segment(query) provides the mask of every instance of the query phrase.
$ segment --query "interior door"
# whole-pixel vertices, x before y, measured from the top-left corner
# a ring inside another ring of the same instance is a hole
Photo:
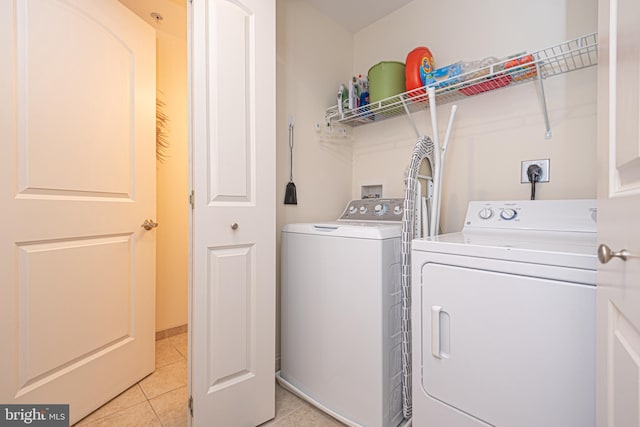
[[[254,426],[274,417],[275,324],[275,0],[194,0],[190,8],[190,64],[192,120],[191,138],[192,178],[195,205],[192,212],[191,359],[191,386],[193,401],[193,424],[199,426]]]
[[[599,168],[598,178],[599,188],[598,236],[601,262],[598,272],[597,329],[598,348],[597,361],[597,426],[640,426],[640,257],[640,147],[639,119],[640,107],[640,4],[635,0],[599,0],[598,114]],[[615,256],[609,260],[604,245],[613,251]]]
[[[69,403],[71,423],[76,421],[154,370],[155,233],[141,228],[142,222],[155,214],[155,32],[115,0],[22,0],[0,2],[0,135],[0,318],[0,403]]]

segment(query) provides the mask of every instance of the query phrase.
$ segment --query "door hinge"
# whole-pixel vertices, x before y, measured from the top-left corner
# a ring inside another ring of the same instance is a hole
[[[192,416],[193,418],[193,397],[191,396],[189,396],[188,405],[191,418]]]
[[[195,205],[195,195],[193,190],[192,190],[189,196],[189,202],[191,206],[192,209],[194,209]]]

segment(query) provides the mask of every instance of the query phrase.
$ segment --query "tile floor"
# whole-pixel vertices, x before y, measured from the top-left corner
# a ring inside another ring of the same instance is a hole
[[[275,418],[272,420],[260,425],[260,427],[341,427],[346,425],[327,415],[283,388],[276,383],[275,398]]]
[[[156,370],[151,374],[80,421],[74,426],[83,427],[141,427],[145,426],[172,427],[178,427],[187,426],[187,334],[185,333],[156,341]]]
[[[185,333],[156,341],[156,370],[151,374],[80,421],[74,426],[81,427],[187,427],[187,334]],[[323,413],[276,384],[276,415],[274,419],[263,424],[259,427],[340,427],[345,425]]]

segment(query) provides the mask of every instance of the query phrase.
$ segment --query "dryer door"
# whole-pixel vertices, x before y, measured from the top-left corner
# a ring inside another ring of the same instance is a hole
[[[427,263],[422,266],[422,352],[423,368],[422,387],[433,398],[492,425],[528,427],[581,427],[594,425],[594,345],[594,313],[595,287],[509,273],[498,272],[503,261],[483,260],[482,270],[460,266]],[[507,263],[512,271],[515,263]]]

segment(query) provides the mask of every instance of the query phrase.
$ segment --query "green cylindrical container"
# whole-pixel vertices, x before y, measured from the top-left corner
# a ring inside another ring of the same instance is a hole
[[[401,62],[389,61],[383,61],[370,68],[368,72],[369,88],[369,93],[370,103],[372,104],[386,98],[405,92],[405,64]]]

